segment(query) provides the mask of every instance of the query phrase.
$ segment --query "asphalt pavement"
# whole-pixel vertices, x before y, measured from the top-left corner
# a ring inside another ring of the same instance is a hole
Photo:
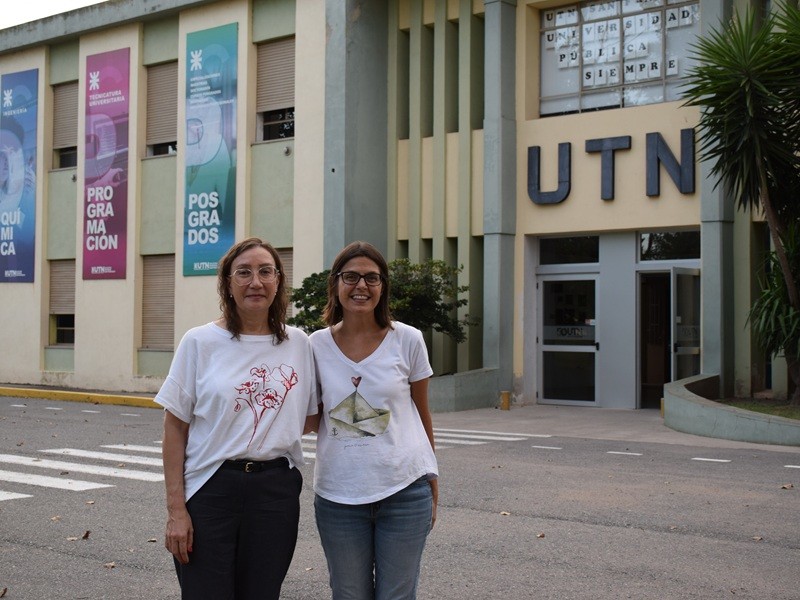
[[[790,452],[800,452],[800,448],[793,446],[765,445],[699,436],[676,431],[666,426],[660,411],[653,409],[616,409],[578,406],[529,404],[525,405],[512,404],[508,410],[503,410],[498,407],[439,413],[433,415],[434,426],[438,428],[471,429],[480,430],[484,428],[497,431],[590,439],[673,444],[726,448],[759,448]],[[14,386],[0,386],[0,396],[44,399],[130,406],[160,408],[153,401],[153,395]]]
[[[800,549],[791,515],[796,510],[800,447],[768,446],[689,435],[666,428],[658,410],[628,410],[546,405],[513,406],[508,410],[493,408],[433,414],[442,479],[439,516],[425,553],[419,600],[703,600],[734,597],[755,600],[796,600]],[[76,600],[170,600],[178,596],[178,587],[163,542],[163,483],[88,473],[89,467],[113,465],[126,473],[147,468],[122,457],[90,458],[99,451],[153,457],[147,450],[161,437],[160,410],[130,410],[131,406],[153,406],[152,397],[58,390],[40,391],[0,388],[0,394],[23,401],[7,400],[0,451],[13,458],[4,469],[20,476],[48,473],[51,478],[72,478],[109,486],[83,492],[10,483],[5,491],[28,494],[0,505],[0,595],[7,588],[6,598],[62,598]],[[318,600],[330,597],[325,564],[313,517],[313,459],[300,468],[305,478],[298,547],[281,596],[284,600]],[[47,473],[42,465],[47,460],[75,463]],[[81,402],[63,403],[64,393]],[[68,459],[52,454],[68,450]]]

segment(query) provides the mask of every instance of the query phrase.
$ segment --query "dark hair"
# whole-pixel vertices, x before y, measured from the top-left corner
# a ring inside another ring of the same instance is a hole
[[[288,338],[285,327],[285,323],[288,301],[285,278],[282,263],[279,255],[272,245],[256,237],[251,237],[232,246],[222,258],[218,265],[218,280],[217,285],[220,307],[228,329],[237,340],[241,332],[241,322],[235,301],[229,291],[229,283],[231,268],[234,261],[239,255],[253,248],[260,247],[268,251],[275,261],[275,265],[279,272],[278,277],[278,286],[275,297],[269,309],[267,320],[270,329],[275,336],[275,340],[279,343]]]
[[[374,310],[375,320],[380,327],[392,327],[389,305],[389,276],[387,262],[380,252],[370,242],[356,241],[351,243],[339,252],[332,265],[328,278],[328,300],[323,312],[323,318],[329,327],[341,321],[344,313],[338,300],[337,288],[339,279],[338,274],[347,262],[358,257],[365,257],[375,262],[379,269],[382,281],[381,296],[377,305]]]

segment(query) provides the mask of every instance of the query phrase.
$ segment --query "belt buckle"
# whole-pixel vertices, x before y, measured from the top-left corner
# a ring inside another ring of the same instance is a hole
[[[244,466],[244,470],[247,474],[248,473],[254,472],[254,469],[255,463],[251,461],[246,462]]]

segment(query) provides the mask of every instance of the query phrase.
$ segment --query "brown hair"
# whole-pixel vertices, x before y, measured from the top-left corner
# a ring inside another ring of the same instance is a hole
[[[279,272],[278,277],[278,285],[275,297],[269,309],[267,320],[270,329],[275,336],[277,344],[288,338],[285,327],[285,321],[288,303],[288,297],[282,263],[277,252],[271,244],[256,237],[251,237],[233,245],[221,259],[218,266],[218,280],[217,285],[220,307],[228,329],[237,340],[241,332],[241,323],[235,302],[229,291],[229,283],[232,264],[239,255],[253,248],[260,247],[268,251],[274,259],[276,268]]]
[[[381,297],[374,311],[375,320],[380,327],[392,327],[389,305],[389,291],[390,293],[388,266],[384,257],[371,243],[362,241],[356,241],[351,243],[339,252],[332,265],[328,278],[328,300],[323,312],[323,318],[329,327],[341,321],[343,317],[343,312],[338,300],[337,288],[338,284],[338,275],[345,264],[354,258],[365,257],[375,262],[379,269],[382,281]]]

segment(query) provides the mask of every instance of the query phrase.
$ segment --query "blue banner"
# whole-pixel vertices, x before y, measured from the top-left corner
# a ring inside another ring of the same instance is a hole
[[[238,23],[227,25],[188,34],[186,56],[186,148],[183,154],[185,161],[184,244],[183,275],[215,275],[218,261],[233,243],[235,234],[235,210],[237,82],[237,61]]]
[[[0,79],[0,88],[2,92],[2,107],[0,111],[0,282],[34,282],[35,249],[37,145],[38,89],[38,69],[3,75]]]

